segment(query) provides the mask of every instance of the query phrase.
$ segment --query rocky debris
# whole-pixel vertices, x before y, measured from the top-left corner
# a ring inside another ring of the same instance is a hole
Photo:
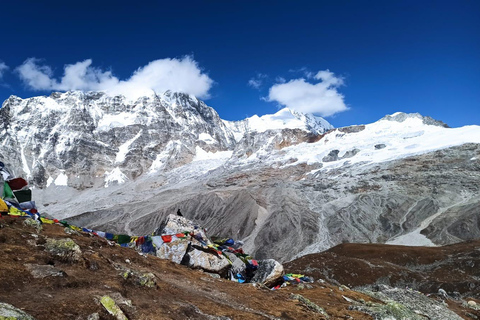
[[[62,277],[66,275],[64,271],[54,267],[55,266],[49,265],[27,264],[25,264],[25,266],[30,272],[34,278],[42,278],[40,279],[47,277]]]
[[[149,272],[144,272],[131,269],[118,264],[114,264],[116,269],[121,271],[121,276],[128,282],[133,284],[137,286],[149,288],[156,288],[157,284],[156,283],[156,277],[153,273]]]
[[[476,297],[480,286],[477,270],[474,266],[480,264],[480,257],[478,253],[479,240],[440,247],[421,247],[395,246],[379,244],[359,244],[347,243],[341,244],[321,253],[307,255],[284,264],[286,272],[304,273],[317,278],[323,278],[331,282],[336,282],[347,285],[352,288],[361,287],[366,285],[385,284],[394,287],[408,287],[426,294],[432,294],[439,297],[446,296],[458,301],[462,298]],[[438,294],[441,287],[443,294]]]
[[[324,316],[328,319],[329,319],[329,316],[323,308],[310,301],[310,300],[299,294],[291,294],[290,297],[292,299],[297,300],[300,302],[309,309]]]
[[[79,262],[82,257],[82,253],[79,246],[71,239],[69,238],[62,239],[58,239],[48,238],[45,244],[45,250],[61,261],[69,263]]]
[[[74,238],[86,258],[97,260],[101,268],[93,272],[80,263],[61,265],[70,277],[56,277],[34,278],[29,275],[19,282],[12,274],[25,274],[25,261],[34,264],[41,264],[52,260],[49,253],[27,245],[22,245],[25,239],[31,236],[30,228],[23,225],[19,219],[5,217],[2,233],[7,239],[0,247],[0,300],[21,308],[40,320],[87,319],[93,320],[113,318],[99,302],[96,306],[91,299],[100,294],[95,301],[100,302],[102,296],[109,296],[129,319],[155,319],[159,317],[181,319],[321,319],[325,318],[314,305],[323,308],[331,319],[351,319],[362,320],[373,319],[370,315],[357,310],[348,309],[350,305],[372,308],[378,300],[357,291],[338,285],[333,286],[326,281],[317,281],[313,283],[286,287],[275,291],[261,284],[241,285],[221,279],[214,279],[202,272],[194,271],[151,255],[140,255],[133,250],[116,246],[107,245],[105,240],[98,237],[92,237],[83,232]],[[451,309],[466,317],[474,318],[480,316],[480,312],[470,307],[467,301],[476,299],[466,297],[464,301],[451,299],[446,301]],[[136,271],[140,274],[155,273],[157,286],[153,288],[147,288],[136,283],[134,279]],[[44,224],[43,237],[51,238],[63,234],[62,226]],[[368,270],[358,268],[356,277],[368,276]],[[124,279],[121,274],[129,270],[128,279]],[[290,298],[290,293],[299,294],[303,297]],[[441,287],[447,289],[450,285],[443,283]],[[389,308],[400,309],[392,304]],[[448,312],[444,319],[450,319]],[[479,253],[473,246],[472,251]],[[39,297],[31,300],[27,297]],[[407,305],[399,301],[400,305]]]
[[[100,320],[100,315],[97,313],[94,313],[90,314],[87,318],[87,320]]]
[[[252,277],[252,282],[258,282],[266,285],[267,286],[271,285],[281,278],[284,273],[283,265],[276,261],[272,259],[268,259],[264,260],[259,260],[258,262],[259,266],[253,278]]]
[[[100,302],[108,312],[118,320],[128,320],[128,319],[112,298],[106,295],[101,298]]]
[[[433,320],[442,320],[446,319],[453,320],[461,320],[462,318],[452,311],[448,309],[448,306],[442,303],[428,297],[419,292],[409,289],[393,288],[386,285],[379,285],[375,287],[376,291],[362,290],[360,291],[366,294],[385,303],[385,305],[372,304],[363,306],[356,306],[354,310],[361,310],[381,319],[390,319],[387,317],[393,317],[396,319],[401,319],[424,320],[425,318]]]
[[[376,150],[378,150],[386,148],[386,144],[377,144],[374,146]]]
[[[0,319],[3,320],[34,320],[36,319],[25,312],[11,305],[6,303],[0,302]]]

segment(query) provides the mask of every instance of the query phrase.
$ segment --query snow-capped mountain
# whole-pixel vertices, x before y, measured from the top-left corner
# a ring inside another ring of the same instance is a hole
[[[317,134],[322,134],[329,130],[333,129],[333,126],[324,119],[313,115],[296,112],[287,108],[285,108],[272,115],[265,115],[260,117],[256,115],[253,116],[240,121],[224,121],[225,124],[233,133],[237,142],[241,140],[247,132],[250,133],[261,133],[269,130],[298,129]]]
[[[58,218],[67,218],[79,225],[116,232],[143,234],[151,232],[164,217],[180,208],[186,216],[206,226],[211,234],[243,239],[247,250],[260,258],[269,257],[284,261],[294,258],[294,252],[308,253],[321,251],[343,241],[404,243],[430,245],[456,242],[480,236],[479,218],[480,196],[480,127],[447,128],[444,123],[416,114],[397,113],[370,124],[334,129],[324,119],[283,109],[273,115],[257,116],[234,122],[222,120],[214,110],[192,96],[169,92],[130,101],[122,97],[108,97],[101,93],[68,92],[27,99],[12,97],[5,101],[0,113],[2,123],[0,157],[18,175],[26,177],[34,187],[34,196],[42,211]]]

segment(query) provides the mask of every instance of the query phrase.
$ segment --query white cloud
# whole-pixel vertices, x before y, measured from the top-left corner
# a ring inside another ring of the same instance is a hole
[[[255,79],[253,78],[248,81],[248,85],[256,89],[259,89],[262,83],[261,80]]]
[[[305,113],[312,113],[327,117],[349,109],[344,102],[344,96],[337,91],[337,88],[344,84],[341,77],[336,77],[333,73],[328,70],[320,71],[316,74],[312,73],[312,79],[320,81],[318,83],[306,81],[304,78],[294,79],[284,83],[278,83],[272,86],[269,90],[269,94],[266,101],[275,101],[282,105],[294,110]]]
[[[4,72],[10,68],[4,63],[5,62],[0,61],[0,79],[2,79]]]
[[[92,60],[88,59],[73,64],[65,65],[63,76],[59,79],[54,78],[52,70],[49,66],[39,65],[40,60],[33,58],[29,58],[20,66],[15,69],[17,73],[27,86],[34,90],[53,90],[66,91],[71,90],[94,91],[104,91],[113,95],[122,94],[130,98],[136,98],[154,91],[161,92],[169,90],[191,94],[201,98],[208,98],[210,89],[214,81],[200,69],[196,61],[190,56],[186,56],[180,59],[170,58],[155,60],[136,70],[131,77],[125,80],[120,80],[109,71],[104,71],[92,66]]]
[[[247,84],[251,87],[258,90],[260,89],[264,82],[268,77],[268,75],[260,73],[257,73],[256,76],[250,79]]]

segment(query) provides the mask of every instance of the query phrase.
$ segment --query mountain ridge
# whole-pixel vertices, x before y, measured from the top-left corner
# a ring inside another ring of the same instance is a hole
[[[78,102],[79,96],[87,103],[77,103],[66,112],[51,104],[53,117],[33,117],[26,112],[41,108],[41,103],[13,98],[5,106],[19,110],[18,114],[11,114],[0,108],[4,129],[0,135],[4,142],[1,148],[3,161],[13,168],[21,168],[17,175],[32,173],[30,180],[35,187],[33,191],[42,212],[86,226],[122,233],[146,234],[153,231],[151,227],[179,208],[190,218],[205,226],[215,234],[235,237],[244,240],[246,249],[261,258],[274,258],[283,262],[308,253],[323,251],[343,241],[362,242],[387,242],[411,234],[424,241],[435,245],[452,243],[477,237],[480,233],[474,208],[480,201],[475,181],[479,180],[480,127],[446,128],[443,123],[415,114],[397,113],[370,124],[334,129],[326,127],[323,133],[308,131],[308,126],[291,111],[280,110],[275,117],[277,130],[246,130],[239,141],[215,111],[194,97],[169,92],[145,98],[131,105],[118,98],[102,102],[102,96],[76,94],[68,100],[69,94],[53,95],[57,99]],[[69,136],[70,129],[79,130],[77,135]],[[468,221],[468,226],[459,225],[457,220]],[[245,123],[237,123],[239,128],[246,128]],[[35,121],[47,125],[35,127]],[[289,126],[278,128],[278,123]]]

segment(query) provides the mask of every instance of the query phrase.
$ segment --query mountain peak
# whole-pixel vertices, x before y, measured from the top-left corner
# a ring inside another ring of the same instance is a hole
[[[395,113],[391,115],[387,115],[381,119],[379,120],[386,120],[390,121],[403,122],[408,119],[421,119],[423,123],[423,124],[428,125],[438,126],[440,127],[449,128],[449,126],[443,122],[439,120],[434,119],[428,116],[424,116],[418,113],[413,113],[395,112]]]

